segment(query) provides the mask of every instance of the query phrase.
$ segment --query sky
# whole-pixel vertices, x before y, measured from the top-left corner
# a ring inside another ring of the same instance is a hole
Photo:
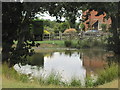
[[[44,20],[48,19],[47,20],[55,21],[56,19],[56,17],[51,17],[48,12],[42,13],[44,14],[40,13],[40,15],[38,14],[35,16],[38,17],[40,19],[46,19]],[[79,22],[80,19],[82,19],[82,16],[79,17],[81,18],[77,18],[76,22]],[[61,21],[64,21],[66,19],[63,17],[62,16]],[[78,12],[81,13],[81,10]]]

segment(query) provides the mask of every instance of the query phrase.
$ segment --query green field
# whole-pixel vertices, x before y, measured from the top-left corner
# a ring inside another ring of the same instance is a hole
[[[53,44],[61,46],[64,46],[64,41],[62,40],[58,40],[52,41],[54,40],[50,41],[35,41],[36,43],[45,44]]]

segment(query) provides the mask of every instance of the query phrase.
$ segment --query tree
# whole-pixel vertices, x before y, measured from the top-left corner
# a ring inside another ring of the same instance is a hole
[[[2,5],[2,25],[3,29],[2,36],[2,45],[3,43],[2,56],[3,62],[5,62],[5,61],[10,63],[10,66],[15,65],[13,64],[21,62],[21,64],[25,64],[26,60],[27,62],[26,57],[28,55],[32,55],[33,53],[33,49],[30,48],[33,46],[38,46],[38,44],[35,44],[34,41],[33,33],[31,33],[30,24],[32,23],[32,19],[36,18],[35,17],[35,14],[40,11],[41,12],[45,11],[45,9],[43,9],[45,5],[45,3],[34,3],[28,2],[24,3],[16,2],[3,2]],[[14,43],[15,40],[17,43],[17,45],[13,47]],[[29,43],[30,42],[32,43]]]
[[[63,17],[65,17],[69,23],[70,24],[70,28],[75,28],[75,26],[76,22],[75,22],[77,17],[81,16],[79,15],[81,14],[77,12],[82,9],[82,7],[87,3],[85,2],[58,2],[54,3],[49,3],[49,10],[48,10],[51,16],[56,16],[57,20],[60,22],[62,21],[60,19]]]
[[[64,23],[60,23],[58,27],[59,31],[63,32],[67,29],[70,28],[69,23],[67,22],[62,22]]]
[[[104,12],[105,12],[107,16],[105,17],[108,18],[110,17],[112,21],[111,28],[111,30],[110,30],[112,34],[113,35],[108,38],[108,50],[112,50],[113,51],[117,54],[120,54],[120,28],[118,28],[118,18],[119,20],[118,16],[120,16],[118,11],[119,9],[118,10],[119,5],[118,7],[119,3],[117,2],[103,2],[99,3],[95,2],[94,4],[89,2],[90,3],[87,3],[85,7],[89,8],[89,11],[94,10],[98,11],[97,15],[95,16],[98,16],[102,14],[104,14]],[[89,14],[85,17],[87,18],[89,15]]]

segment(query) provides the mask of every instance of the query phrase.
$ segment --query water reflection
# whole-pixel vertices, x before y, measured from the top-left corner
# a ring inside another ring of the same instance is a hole
[[[44,55],[41,53],[37,53],[32,56],[30,57],[27,57],[28,61],[28,64],[32,66],[34,66],[43,67],[44,65]]]
[[[81,81],[84,77],[85,79],[86,71],[83,66],[82,61],[83,60],[80,60],[79,56],[76,52],[72,54],[71,55],[71,51],[68,55],[68,52],[67,54],[63,53],[61,54],[58,52],[56,52],[54,53],[52,58],[44,57],[45,60],[44,65],[44,69],[48,71],[49,72],[53,71],[51,70],[60,71],[58,72],[62,74],[61,75],[65,80],[69,80],[72,79],[70,78],[74,76],[77,77],[81,77]]]
[[[97,71],[101,70],[99,69],[104,69],[105,66],[108,65],[107,55],[108,53],[102,50],[85,50],[81,51],[71,50],[68,50],[60,52],[44,53],[38,53],[30,57],[27,57],[29,61],[28,60],[28,64],[20,67],[19,67],[17,63],[14,67],[18,72],[26,74],[32,74],[30,75],[38,77],[40,76],[44,76],[50,75],[48,74],[54,71],[57,72],[62,76],[62,80],[64,80],[69,81],[73,76],[77,78],[81,79],[81,81],[84,81],[84,79],[86,76],[87,75],[93,74],[97,74]]]

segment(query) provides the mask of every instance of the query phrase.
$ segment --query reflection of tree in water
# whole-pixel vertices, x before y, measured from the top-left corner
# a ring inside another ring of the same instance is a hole
[[[28,61],[28,64],[34,66],[43,67],[44,65],[44,55],[41,53],[37,53],[32,56],[30,57],[27,57]]]
[[[87,56],[90,60],[91,58],[91,60],[96,58],[97,59],[98,58],[102,60],[104,60],[104,56],[106,52],[105,51],[95,50],[87,50],[83,51],[84,56]]]
[[[74,51],[69,50],[65,50],[64,54],[67,55],[69,55],[71,57],[74,52]]]
[[[52,53],[45,53],[44,56],[52,58],[54,53],[55,52],[50,52]]]

